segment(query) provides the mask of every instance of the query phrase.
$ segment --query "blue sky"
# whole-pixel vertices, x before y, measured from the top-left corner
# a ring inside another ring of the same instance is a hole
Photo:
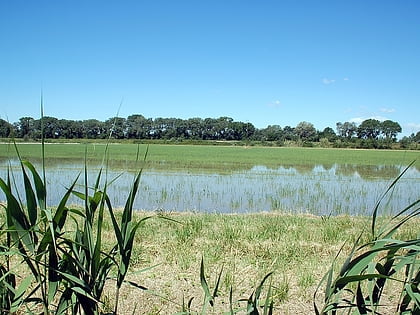
[[[44,97],[44,115],[60,118],[80,120],[92,118],[103,120],[115,116],[120,106],[119,117],[142,113],[147,118],[168,117],[184,118],[229,116],[238,121],[250,122],[260,129],[270,125],[295,126],[302,121],[309,121],[321,130],[328,126],[335,128],[336,122],[352,121],[359,122],[367,118],[390,119],[401,123],[404,136],[420,130],[420,0],[289,1],[208,0],[98,1],[0,1],[0,117],[15,123],[20,117],[29,116],[39,118],[41,89]]]

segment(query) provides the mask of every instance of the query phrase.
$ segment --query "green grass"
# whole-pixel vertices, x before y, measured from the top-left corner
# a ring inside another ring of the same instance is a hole
[[[193,296],[192,310],[201,310],[201,299],[202,295],[199,277],[200,262],[203,254],[206,265],[206,276],[210,286],[213,286],[223,265],[220,287],[220,296],[216,301],[213,314],[220,314],[227,310],[229,291],[232,285],[234,300],[248,298],[250,291],[268,273],[274,271],[271,279],[275,309],[274,314],[313,314],[312,297],[319,281],[328,270],[336,254],[345,242],[343,253],[350,252],[353,242],[364,227],[370,223],[370,217],[356,217],[344,216],[325,218],[313,216],[277,214],[247,214],[241,215],[165,213],[168,217],[181,223],[175,223],[167,220],[153,219],[144,224],[137,235],[133,258],[137,263],[133,264],[134,270],[127,276],[150,290],[142,292],[125,287],[120,305],[129,308],[132,300],[137,300],[142,307],[142,314],[172,314],[179,310],[183,297],[187,300]],[[419,220],[414,220],[398,232],[398,236],[413,238],[418,232]],[[154,265],[158,265],[144,273],[135,272]],[[366,242],[369,238],[369,231],[361,237]],[[147,216],[151,213],[138,213],[139,217]],[[325,232],[334,228],[336,233]],[[344,262],[344,256],[337,262]]]
[[[320,148],[285,148],[234,146],[180,145],[164,145],[152,144],[149,148],[147,163],[149,167],[169,169],[180,168],[208,170],[246,169],[256,165],[264,165],[268,167],[277,167],[283,165],[288,165],[298,167],[308,165],[323,165],[330,168],[333,164],[374,165],[406,165],[415,159],[419,157],[419,151],[373,150],[336,149]],[[101,161],[104,155],[105,144],[56,144],[46,144],[45,149],[46,158],[49,165],[57,159],[65,159],[83,162],[86,148],[89,161]],[[121,167],[126,169],[133,167],[136,158],[137,144],[109,144],[109,154],[112,158],[111,166]],[[23,158],[33,160],[41,156],[41,144],[18,144],[19,150]],[[6,159],[14,156],[14,152],[9,144],[0,144],[0,159]],[[140,145],[140,151],[144,152],[147,145]],[[414,166],[420,168],[420,161]]]

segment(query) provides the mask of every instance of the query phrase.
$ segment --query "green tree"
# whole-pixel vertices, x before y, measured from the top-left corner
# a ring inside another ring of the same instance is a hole
[[[73,139],[78,139],[83,138],[83,129],[82,122],[73,120],[71,120],[61,119],[57,121],[57,126],[56,130],[57,136],[58,138]]]
[[[197,139],[202,139],[203,137],[203,131],[204,127],[203,124],[203,120],[200,118],[191,118],[186,121],[186,128],[185,132],[186,134],[186,138]]]
[[[105,126],[105,130],[110,134],[112,138],[119,139],[124,139],[126,134],[126,120],[125,118],[117,117],[112,117],[105,121],[104,126]]]
[[[337,136],[333,129],[331,127],[327,127],[321,132],[319,132],[319,138],[323,138],[329,140],[327,141],[332,141],[336,140]]]
[[[269,141],[280,141],[284,139],[284,136],[282,128],[278,125],[270,125],[265,128],[261,130],[261,134],[262,140]]]
[[[295,128],[294,128],[290,126],[285,126],[283,129],[284,139],[286,140],[293,141],[298,139],[298,137],[295,131]]]
[[[357,127],[355,123],[353,122],[348,122],[340,123],[342,122],[337,122],[336,125],[338,136],[345,138],[350,139],[357,133]]]
[[[82,137],[90,139],[101,139],[105,138],[110,134],[106,132],[106,131],[104,122],[94,119],[89,119],[81,122],[82,136]]]
[[[295,128],[295,132],[296,134],[299,138],[300,139],[304,141],[314,141],[316,137],[317,132],[313,124],[305,121],[303,121],[298,124]]]
[[[386,120],[381,123],[381,132],[385,137],[385,139],[390,140],[395,142],[397,134],[401,132],[402,130],[401,126],[396,122],[390,120]]]
[[[413,135],[413,141],[418,142],[416,143],[420,143],[420,131],[418,132],[414,135],[414,132]]]
[[[7,121],[0,118],[0,137],[3,138],[8,138],[11,133],[13,129],[13,125],[8,122]]]
[[[45,139],[46,138],[59,138],[60,134],[59,120],[57,118],[48,116],[45,116],[40,119],[40,122],[42,122],[42,125]]]
[[[202,125],[203,129],[202,134],[202,139],[205,140],[212,140],[217,139],[217,132],[215,129],[216,119],[212,118],[205,118]]]
[[[27,137],[31,137],[35,130],[35,122],[34,118],[30,117],[21,117],[18,122],[17,121],[14,125],[16,136],[20,138]]]
[[[362,122],[359,126],[357,130],[357,134],[359,138],[366,139],[377,139],[378,137],[381,133],[382,128],[381,123],[379,120],[375,119],[367,119]]]

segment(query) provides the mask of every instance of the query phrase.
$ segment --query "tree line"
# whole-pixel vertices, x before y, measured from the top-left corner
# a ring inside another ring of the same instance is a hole
[[[401,139],[397,142],[397,135],[403,131],[399,123],[391,120],[380,121],[375,119],[367,119],[358,125],[353,122],[338,122],[335,129],[328,127],[322,130],[317,130],[312,123],[303,121],[294,126],[288,126],[270,125],[265,128],[258,129],[252,123],[237,121],[229,117],[209,118],[191,118],[187,119],[171,118],[147,118],[139,114],[134,114],[126,118],[114,117],[101,121],[95,119],[79,120],[69,120],[46,116],[39,119],[24,116],[12,124],[0,118],[0,138],[11,137],[36,140],[41,138],[41,133],[47,139],[105,139],[109,137],[116,139],[162,140],[178,140],[253,141],[272,143],[279,145],[289,142],[310,146],[318,142],[323,146],[381,148],[395,147],[397,143],[402,147],[415,146],[420,142],[420,132]]]

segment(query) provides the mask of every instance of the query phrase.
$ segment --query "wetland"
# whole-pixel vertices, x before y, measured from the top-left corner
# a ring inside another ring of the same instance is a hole
[[[99,158],[105,156],[105,145],[58,144],[46,146],[46,178],[49,189],[48,203],[52,206],[58,205],[59,199],[79,174],[83,174],[85,162],[82,158],[85,154],[90,186],[93,184],[100,169],[106,169],[102,180],[109,183],[107,189],[112,202],[117,207],[122,207],[136,171],[143,167],[141,183],[135,205],[136,209],[148,211],[173,212],[239,213],[253,213],[277,211],[288,213],[323,215],[368,215],[384,191],[403,170],[410,160],[416,157],[416,152],[406,152],[359,150],[284,148],[249,148],[202,146],[175,146],[153,145],[149,147],[125,144],[109,145],[108,163],[101,162]],[[420,175],[417,163],[408,170],[400,180],[387,201],[387,212],[392,213],[416,200],[419,191]],[[7,167],[11,167],[12,171],[19,169],[18,159],[9,156],[0,159],[0,176],[5,179]],[[36,160],[37,145],[19,145],[23,155]],[[148,150],[145,163],[135,150],[140,149],[140,155]],[[84,179],[80,175],[78,183],[82,186]],[[21,176],[19,171],[13,171],[14,176]],[[5,198],[0,193],[0,201]],[[75,198],[69,202],[77,202]],[[23,182],[16,178],[16,182]]]

